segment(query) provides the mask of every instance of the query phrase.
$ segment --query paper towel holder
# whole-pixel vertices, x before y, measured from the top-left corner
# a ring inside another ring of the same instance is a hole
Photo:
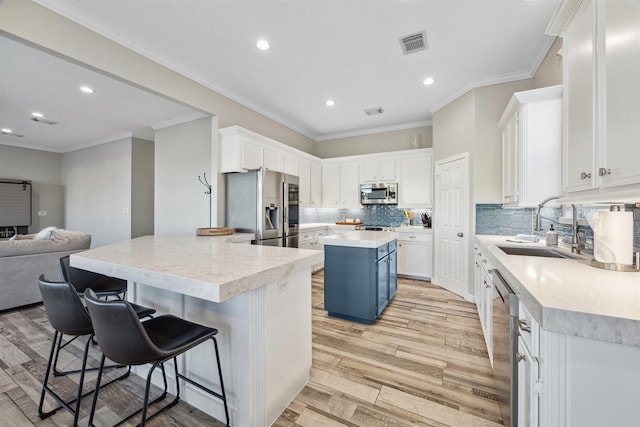
[[[627,264],[605,263],[597,261],[594,259],[591,260],[591,266],[598,268],[615,271],[622,272],[640,272],[640,252],[636,252],[634,255],[635,261],[632,265]]]

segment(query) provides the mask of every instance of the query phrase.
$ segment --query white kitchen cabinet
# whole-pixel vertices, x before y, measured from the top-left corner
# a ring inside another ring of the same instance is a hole
[[[640,25],[640,1],[590,1],[574,2],[578,10],[572,18],[568,19],[574,12],[571,7],[561,9],[552,22],[564,23],[553,28],[553,33],[563,36],[566,98],[564,113],[566,129],[563,145],[563,187],[568,196],[568,200],[586,200],[605,201],[623,197],[632,199],[640,195],[640,163],[636,162],[640,154],[640,83],[637,77],[640,73]]]
[[[360,182],[371,182],[396,181],[396,160],[392,158],[367,158],[359,161],[360,177]]]
[[[359,174],[358,162],[341,162],[339,166],[339,208],[360,208],[360,203],[359,178],[358,172]]]
[[[326,207],[335,208],[339,208],[340,198],[340,163],[326,163],[322,165],[322,206]]]
[[[402,231],[398,232],[397,247],[397,266],[398,274],[403,276],[425,280],[430,280],[432,276],[432,236],[430,233],[420,232]]]
[[[517,427],[539,427],[539,410],[540,388],[539,359],[540,360],[539,348],[540,344],[540,328],[538,323],[528,312],[521,302],[519,305],[519,333],[517,347],[517,356],[518,386],[517,390],[518,414],[518,420]]]
[[[299,173],[298,157],[295,154],[287,152],[282,152],[283,165],[282,172],[295,176],[300,176]]]
[[[310,198],[311,206],[316,207],[322,206],[322,166],[320,162],[314,161],[312,159],[310,166]]]
[[[221,141],[221,173],[236,172],[245,172],[249,170],[259,169],[262,165],[262,146],[257,142],[251,139],[241,135],[227,134],[221,132],[222,136]]]
[[[480,321],[490,361],[493,367],[493,352],[492,315],[493,317],[492,301],[494,290],[494,286],[489,272],[491,268],[485,255],[482,254],[482,250],[476,245],[475,256],[475,284],[474,288],[476,292],[475,298]]]
[[[298,161],[299,183],[299,202],[302,207],[307,207],[311,206],[311,178],[310,159],[300,158]]]
[[[561,106],[562,86],[551,87],[515,93],[506,108],[499,122],[502,134],[502,151],[503,189],[502,202],[505,207],[535,207],[544,199],[553,195],[559,195],[561,191],[561,131]]]
[[[320,229],[314,229],[301,231],[299,237],[299,242],[298,246],[300,249],[324,250],[324,246],[319,240],[320,238],[329,234],[328,228],[322,228]],[[324,263],[322,262],[313,266],[313,272],[318,271],[324,267]]]
[[[399,196],[398,207],[407,208],[423,208],[432,206],[433,183],[432,174],[432,155],[430,150],[426,152],[416,153],[410,156],[398,158],[398,190]]]
[[[263,168],[271,170],[278,172],[284,172],[283,167],[283,153],[279,150],[264,146],[263,149]]]

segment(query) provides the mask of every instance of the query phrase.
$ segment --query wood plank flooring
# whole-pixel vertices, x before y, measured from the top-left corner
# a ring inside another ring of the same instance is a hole
[[[502,424],[491,381],[491,370],[475,306],[449,292],[427,282],[400,279],[396,296],[375,324],[368,326],[328,317],[323,308],[323,272],[313,275],[313,364],[310,381],[273,425],[278,427],[341,426],[497,426]],[[0,426],[69,426],[73,418],[62,409],[46,420],[38,419],[37,406],[51,339],[51,330],[42,306],[0,313]],[[138,407],[143,388],[142,380],[134,376],[103,389],[97,413],[96,426],[111,425],[121,416]],[[150,422],[150,426],[178,426],[223,425],[182,401],[175,407]],[[77,376],[56,377],[56,387],[63,395],[74,396]],[[59,360],[63,366],[78,366],[83,341],[70,345],[71,351]],[[83,399],[81,425],[86,425],[91,399]],[[92,348],[89,364],[97,366],[100,354]],[[89,388],[96,374],[88,374]]]

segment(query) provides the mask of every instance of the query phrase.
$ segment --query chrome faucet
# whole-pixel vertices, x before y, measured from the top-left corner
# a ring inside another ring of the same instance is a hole
[[[541,218],[542,220],[541,211],[542,207],[548,202],[552,200],[558,199],[562,197],[564,197],[560,195],[556,195],[545,198],[538,206],[535,221],[535,225],[534,230],[537,231],[541,231]]]
[[[578,235],[579,227],[577,216],[577,208],[575,204],[572,204],[572,231],[571,248],[571,252],[574,253],[580,254],[585,248],[584,244],[580,243]]]

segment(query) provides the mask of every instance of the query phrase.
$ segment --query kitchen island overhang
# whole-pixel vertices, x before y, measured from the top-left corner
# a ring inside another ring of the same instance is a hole
[[[117,243],[76,254],[71,260],[72,266],[128,280],[128,300],[156,308],[160,314],[169,313],[218,329],[224,381],[229,401],[232,425],[267,426],[276,419],[308,381],[311,364],[311,267],[323,261],[323,252],[300,249],[247,245],[252,235],[237,234],[217,237],[188,235],[147,236]],[[216,390],[219,386],[211,371],[213,362],[210,349],[196,348],[179,361],[180,368],[190,375],[204,380],[205,385]],[[182,399],[218,419],[224,419],[223,405],[186,383]],[[139,374],[145,373],[147,367],[140,367]]]

